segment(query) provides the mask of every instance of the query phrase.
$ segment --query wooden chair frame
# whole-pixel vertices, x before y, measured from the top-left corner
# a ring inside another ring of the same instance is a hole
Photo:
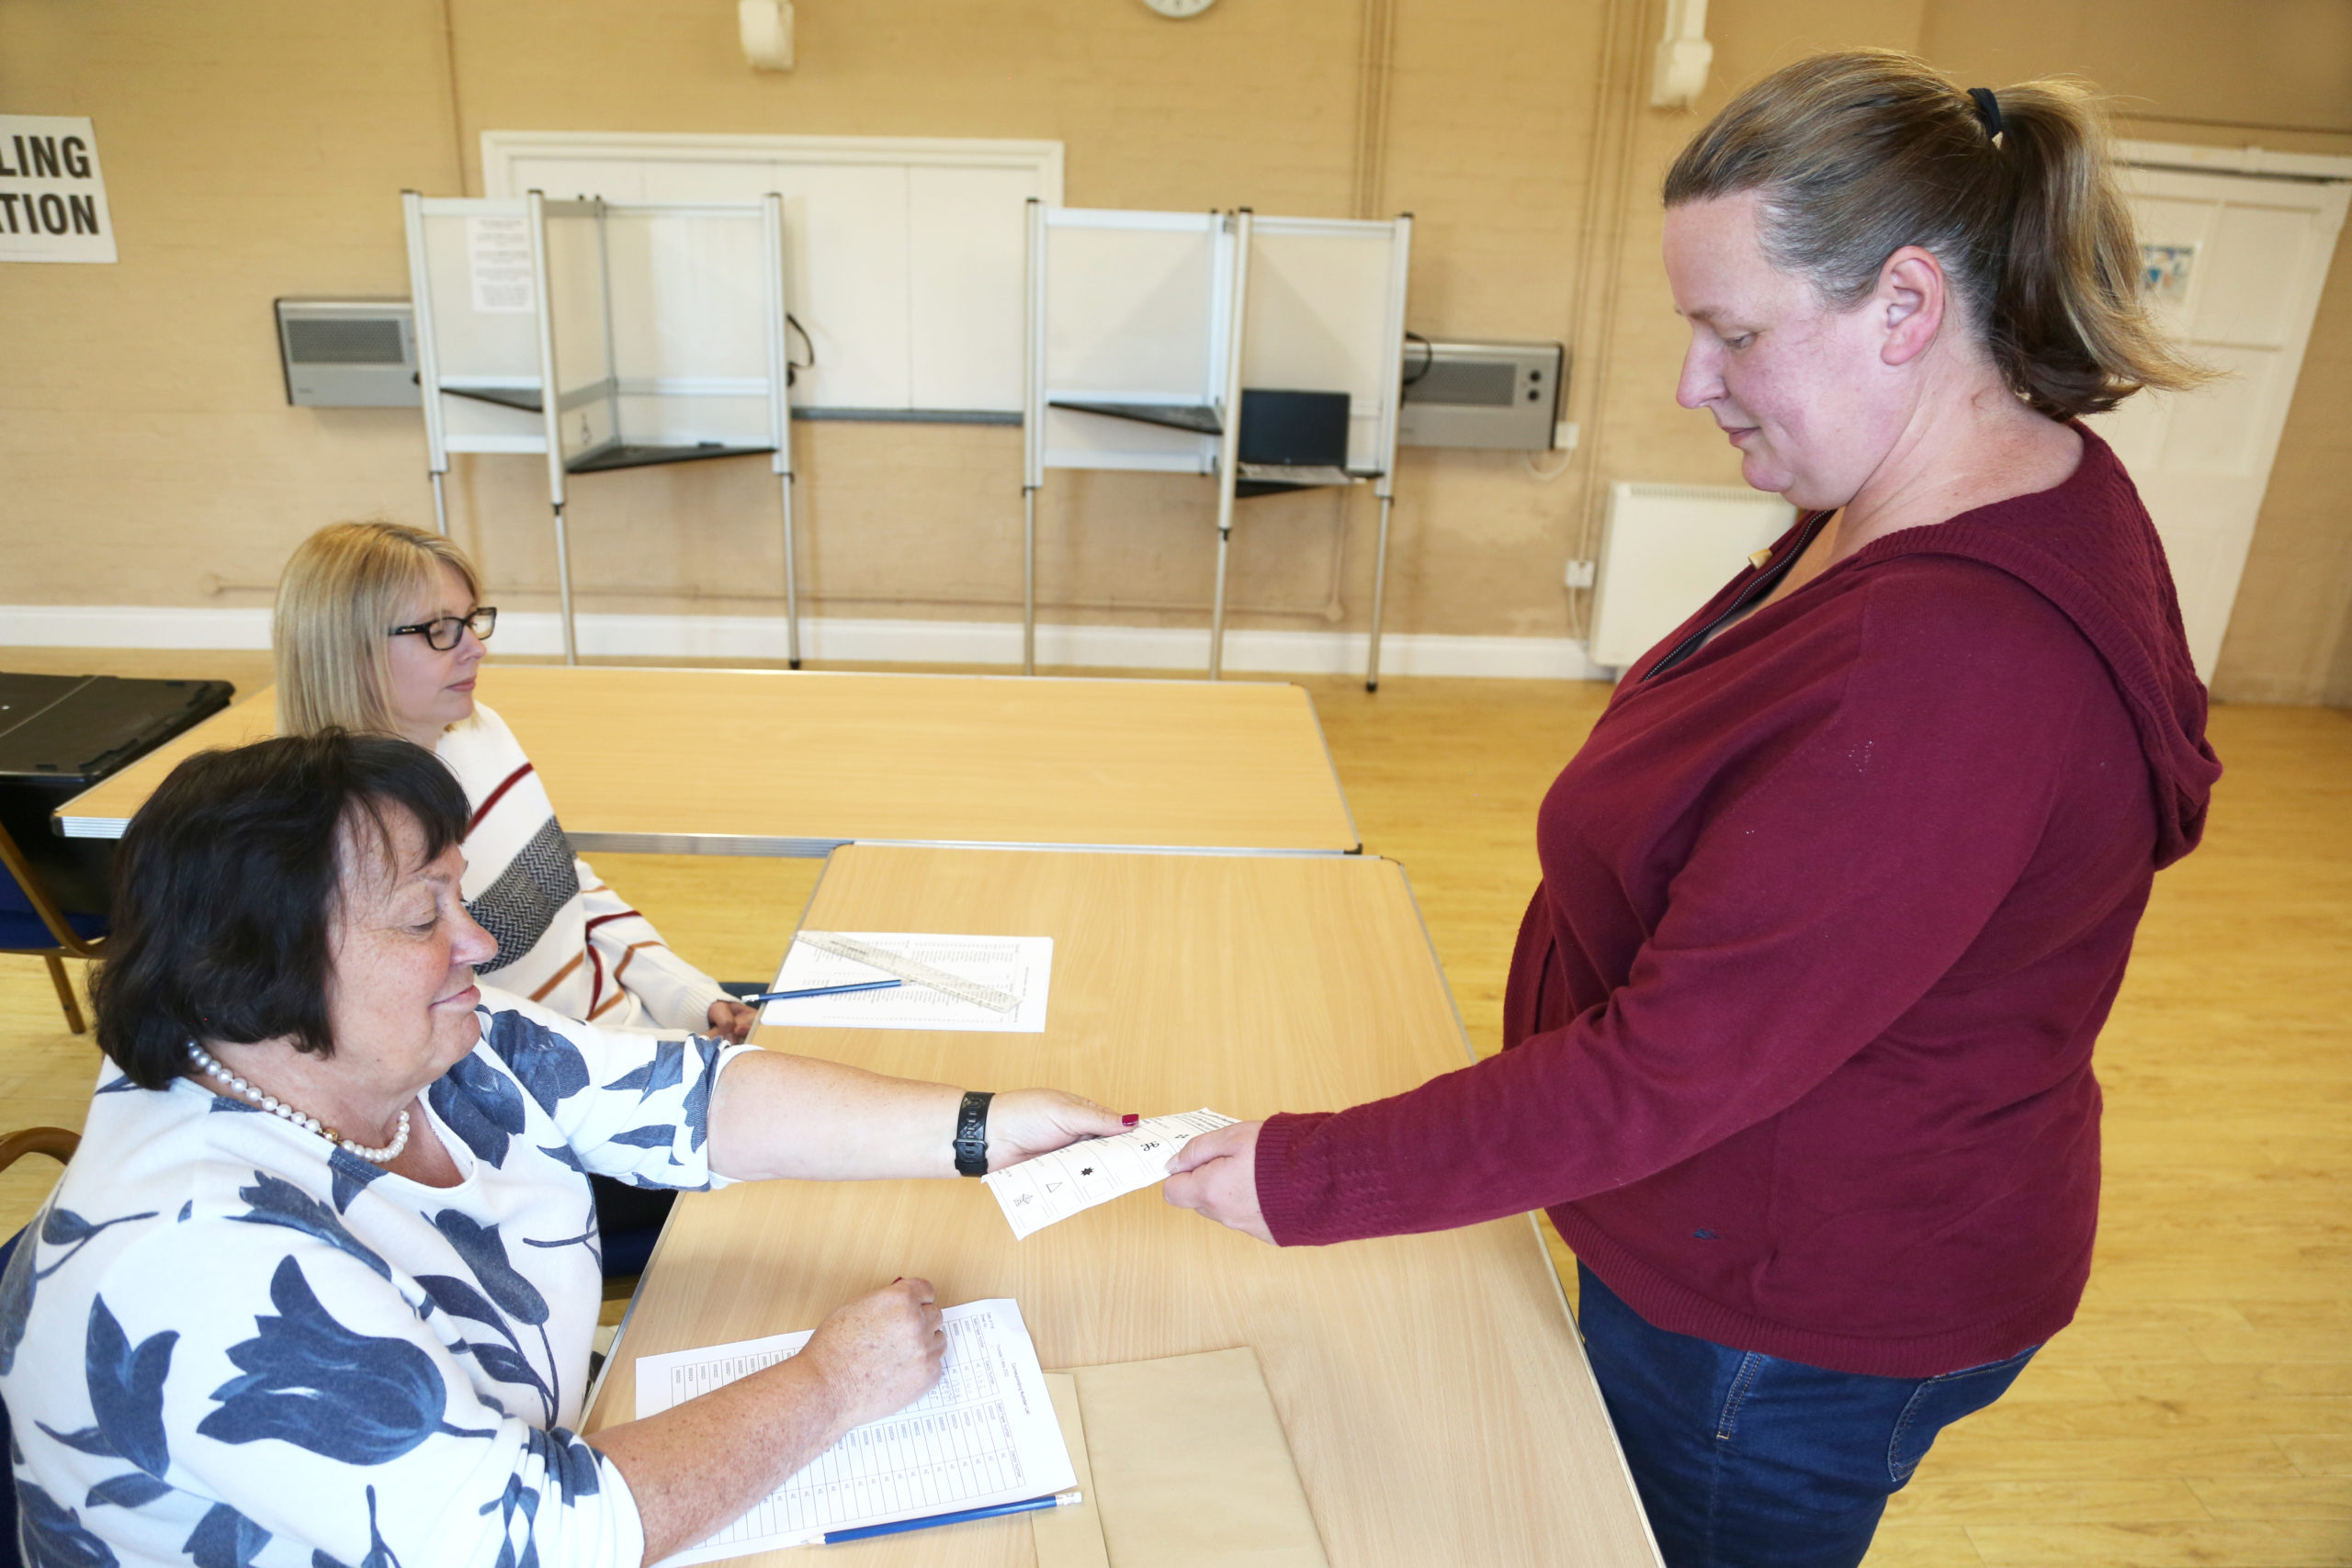
[[[0,1136],[0,1170],[5,1170],[26,1155],[43,1154],[51,1156],[62,1163],[70,1161],[79,1147],[80,1134],[66,1129],[54,1127],[35,1127],[21,1130]]]
[[[0,827],[0,866],[6,867],[57,943],[50,948],[0,947],[0,952],[40,956],[44,959],[72,1033],[85,1033],[86,1025],[62,960],[67,957],[94,960],[105,957],[105,938],[85,939],[75,932],[43,885],[38,880],[7,830]]]

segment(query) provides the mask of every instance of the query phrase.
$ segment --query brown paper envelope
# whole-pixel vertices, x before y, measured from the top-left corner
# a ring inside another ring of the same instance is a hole
[[[1031,1514],[1037,1568],[1110,1568],[1100,1521],[1075,1376],[1065,1372],[1047,1372],[1044,1376],[1083,1499],[1080,1504]]]
[[[1110,1568],[1327,1568],[1326,1558],[1283,1430],[1253,1349],[1243,1348],[1080,1369],[1075,1373],[1087,1465],[1088,1512],[1096,1514]],[[1046,1558],[1041,1528],[1039,1568],[1062,1568]]]

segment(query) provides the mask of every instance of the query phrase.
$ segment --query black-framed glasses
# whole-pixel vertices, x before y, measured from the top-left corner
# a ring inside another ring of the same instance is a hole
[[[488,641],[494,629],[498,614],[496,606],[479,606],[465,616],[445,616],[430,621],[390,628],[389,636],[422,635],[430,648],[436,651],[447,651],[457,648],[464,631],[470,629],[478,640]]]

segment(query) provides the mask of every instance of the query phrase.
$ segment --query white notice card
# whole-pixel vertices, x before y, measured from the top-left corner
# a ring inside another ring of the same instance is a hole
[[[1204,1108],[1197,1111],[1153,1117],[1121,1134],[1108,1137],[1085,1140],[988,1175],[982,1179],[994,1194],[1019,1240],[1086,1209],[1164,1180],[1169,1161],[1192,1137],[1234,1122],[1236,1119]]]
[[[820,1541],[826,1532],[1030,1499],[1073,1488],[1077,1480],[1034,1348],[1015,1301],[995,1298],[946,1308],[942,1313],[947,1341],[942,1381],[919,1400],[895,1415],[854,1428],[748,1512],[701,1544],[666,1559],[661,1568],[673,1568]],[[637,1415],[647,1417],[790,1358],[812,1337],[805,1332],[640,1358],[636,1364]]]
[[[532,313],[536,309],[536,283],[527,220],[520,216],[469,216],[466,220],[473,310],[479,313]]]
[[[763,1022],[793,1026],[1015,1032],[1042,1032],[1046,1027],[1053,948],[1053,938],[847,931],[834,933],[1019,998],[1019,1008],[1008,1013],[910,981],[889,988],[765,1003]],[[799,990],[885,979],[892,976],[865,964],[795,941],[789,949],[771,990]]]

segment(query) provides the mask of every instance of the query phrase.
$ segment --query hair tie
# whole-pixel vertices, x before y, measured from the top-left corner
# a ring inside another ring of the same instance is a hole
[[[1967,89],[1967,96],[1973,101],[1979,119],[1984,126],[1989,139],[1996,140],[2003,134],[2003,118],[1995,92],[1988,88],[1977,87]]]

